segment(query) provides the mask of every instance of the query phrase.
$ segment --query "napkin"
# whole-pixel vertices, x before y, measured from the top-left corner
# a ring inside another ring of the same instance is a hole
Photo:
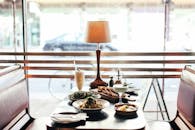
[[[78,122],[82,120],[84,120],[85,121],[88,117],[86,113],[70,113],[72,114],[68,113],[55,113],[50,116],[50,117],[52,121],[59,123],[69,123]]]

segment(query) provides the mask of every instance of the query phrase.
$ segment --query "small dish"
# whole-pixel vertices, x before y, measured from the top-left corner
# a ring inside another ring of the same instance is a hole
[[[122,84],[115,84],[113,87],[116,92],[122,92],[122,93],[126,91],[127,91],[128,87],[127,89],[127,86],[123,86]]]
[[[70,101],[74,102],[74,101],[87,98],[88,97],[100,98],[101,97],[98,93],[91,91],[77,91],[73,93],[68,96]]]
[[[138,108],[135,104],[125,103],[117,103],[119,104],[115,104],[115,110],[117,115],[124,116],[133,116],[137,114],[136,111],[137,113]]]
[[[129,101],[134,102],[139,98],[136,96],[131,95],[126,93],[123,93],[121,97],[122,97],[122,102],[124,103],[128,103]]]

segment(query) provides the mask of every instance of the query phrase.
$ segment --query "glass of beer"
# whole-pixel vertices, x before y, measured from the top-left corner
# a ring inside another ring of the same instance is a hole
[[[78,69],[79,70],[75,70],[75,79],[76,85],[79,91],[81,91],[84,85],[85,75],[84,77],[84,72]]]

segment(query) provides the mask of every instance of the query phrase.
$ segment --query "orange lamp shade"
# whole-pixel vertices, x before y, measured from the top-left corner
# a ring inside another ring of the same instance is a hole
[[[88,23],[87,32],[86,41],[89,43],[106,43],[110,42],[110,37],[109,26],[107,21],[89,21]]]

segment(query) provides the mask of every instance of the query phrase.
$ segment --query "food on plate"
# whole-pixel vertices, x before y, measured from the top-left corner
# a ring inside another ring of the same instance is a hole
[[[98,92],[101,96],[101,98],[105,99],[113,103],[115,103],[119,101],[119,94],[112,88],[111,87],[99,86],[98,88]]]
[[[100,101],[99,101],[96,99],[92,97],[88,97],[80,106],[80,109],[89,108],[103,108],[103,106]]]
[[[118,97],[118,93],[112,88],[111,87],[99,86],[98,88],[98,92],[100,92],[108,95],[114,97]]]
[[[116,107],[116,109],[117,111],[128,112],[136,111],[137,109],[134,105],[124,104],[122,105],[120,105]]]
[[[69,99],[72,101],[75,101],[80,99],[84,99],[91,96],[95,96],[95,93],[93,92],[81,91],[77,91],[69,95]]]
[[[77,109],[87,113],[95,113],[99,112],[106,107],[110,106],[109,105],[109,102],[105,100],[97,98],[89,97],[85,99],[81,99],[74,102],[73,103],[72,105]]]
[[[137,111],[138,107],[136,105],[128,103],[118,103],[120,104],[115,104],[115,107],[116,115],[124,117],[136,117],[137,115]]]

